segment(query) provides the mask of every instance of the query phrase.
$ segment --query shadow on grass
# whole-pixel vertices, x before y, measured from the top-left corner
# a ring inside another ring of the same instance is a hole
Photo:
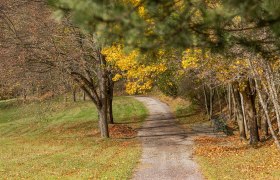
[[[138,116],[134,116],[129,118],[130,119],[126,118],[119,118],[116,120],[115,120],[114,124],[132,124],[144,122],[145,120],[148,116],[146,115],[142,115]],[[128,120],[131,119],[133,120]]]
[[[126,121],[118,122],[114,122],[114,124],[124,125],[129,124],[135,124],[143,122],[145,120],[138,120],[134,121]]]

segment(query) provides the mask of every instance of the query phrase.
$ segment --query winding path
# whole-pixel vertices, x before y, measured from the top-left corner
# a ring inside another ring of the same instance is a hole
[[[190,133],[176,125],[177,124],[168,106],[156,99],[148,97],[134,97],[138,100],[144,103],[148,109],[150,114],[143,126],[139,131],[138,135],[142,141],[143,151],[142,157],[139,165],[134,174],[133,179],[136,180],[165,180],[169,179],[184,180],[199,180],[204,179],[198,169],[198,165],[193,161],[192,156],[193,141]]]

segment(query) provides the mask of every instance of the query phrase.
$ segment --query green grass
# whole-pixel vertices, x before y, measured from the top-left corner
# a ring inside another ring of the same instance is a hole
[[[97,114],[96,110],[91,102],[63,103],[58,100],[41,103],[35,102],[24,105],[15,101],[0,101],[0,177],[6,179],[56,179],[60,178],[65,179],[127,179],[131,176],[133,169],[140,157],[141,149],[138,141],[134,138],[128,139],[115,138],[109,139],[100,139],[97,125]],[[115,121],[118,123],[130,123],[126,125],[134,127],[139,127],[147,115],[147,111],[141,103],[129,97],[117,97],[114,101],[114,109]]]
[[[207,122],[207,120],[203,112],[202,113],[198,106],[192,103],[188,100],[183,98],[178,97],[176,98],[169,97],[157,91],[152,93],[151,94],[167,104],[168,104],[171,109],[171,110],[176,117],[177,122],[183,127],[186,128],[191,128],[193,125]]]
[[[204,113],[200,111],[196,105],[191,104],[188,106],[177,106],[175,110],[175,114],[178,122],[182,127],[187,128],[191,128],[196,125],[199,125],[203,123],[207,123],[209,122],[206,117]]]

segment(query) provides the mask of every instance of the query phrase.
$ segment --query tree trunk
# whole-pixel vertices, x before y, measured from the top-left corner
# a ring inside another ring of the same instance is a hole
[[[258,106],[257,117],[257,121],[258,127],[261,131],[262,127],[261,125],[263,112],[262,111],[262,107],[259,101]]]
[[[213,113],[213,106],[214,96],[214,92],[212,88],[210,86],[209,90],[210,88],[210,92],[209,105],[209,118],[212,119]]]
[[[250,144],[252,145],[256,145],[259,141],[259,136],[257,122],[257,118],[255,102],[255,94],[252,90],[251,88],[252,88],[250,83],[248,79],[246,82],[246,86],[244,90],[242,93],[244,101],[245,108],[245,112],[247,112],[248,116],[248,121],[250,137]]]
[[[244,105],[244,101],[243,96],[240,91],[239,94],[241,101],[241,105],[243,117],[243,122],[244,122],[246,137],[249,133],[248,132],[248,128],[246,115]]]
[[[266,136],[270,135],[269,134],[268,131],[269,131],[268,127],[269,129],[268,125],[268,121],[267,118],[264,118],[264,123],[263,127],[265,135]]]
[[[72,93],[73,97],[73,101],[76,102],[77,101],[76,94],[76,90],[74,89]]]
[[[229,119],[233,118],[232,117],[232,110],[231,95],[231,86],[229,83],[228,88],[228,105]]]
[[[113,108],[112,101],[113,103],[113,98],[108,98],[108,119],[110,124],[114,124],[113,112]]]
[[[83,101],[86,101],[86,94],[83,90]]]
[[[108,95],[108,86],[107,88],[108,82],[108,72],[106,69],[106,61],[104,56],[100,53],[99,56],[100,66],[98,69],[99,88],[100,92],[100,102],[101,106],[99,110],[99,125],[101,132],[101,137],[106,138],[110,137],[109,136],[108,124],[107,119],[107,114],[108,106],[107,108],[108,99],[107,101]]]
[[[232,95],[231,99],[232,97],[233,107],[233,115],[234,121],[238,122],[238,118],[237,109],[236,100],[234,96],[234,91],[233,93],[234,89],[233,91],[233,86],[231,86]],[[243,123],[244,125],[244,122]]]
[[[216,93],[217,91],[217,96],[219,104],[220,113],[222,113],[222,104],[219,91],[217,88]]]
[[[108,92],[108,99],[107,97],[108,103],[108,119],[110,124],[114,124],[113,111],[113,97],[114,83],[111,79],[107,80],[109,81]]]
[[[211,119],[210,116],[208,102],[208,98],[206,88],[204,84],[203,89],[205,103],[205,107],[208,118],[209,121]]]
[[[269,131],[268,118],[267,120],[266,116],[264,111],[264,118],[262,118],[263,122],[263,129],[266,137],[267,136],[269,135]],[[269,100],[268,102],[269,98],[267,94],[266,93],[264,100],[265,100],[264,104],[265,102],[265,106],[268,112],[269,112]],[[260,103],[262,106],[261,102]]]
[[[99,122],[99,126],[101,134],[101,137],[105,138],[109,138],[109,133],[107,119],[107,106],[105,102],[104,106],[101,107],[98,111]]]
[[[244,119],[243,114],[242,107],[240,94],[238,88],[238,84],[234,84],[232,87],[233,97],[234,103],[235,101],[236,116],[239,129],[240,138],[245,139],[246,139],[246,132],[244,123]]]

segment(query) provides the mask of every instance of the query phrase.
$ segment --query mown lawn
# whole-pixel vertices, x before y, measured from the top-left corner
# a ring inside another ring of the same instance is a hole
[[[133,169],[140,157],[141,149],[138,141],[134,137],[136,132],[135,128],[139,127],[147,115],[147,111],[141,103],[129,97],[117,97],[114,101],[114,113],[117,124],[110,126],[113,138],[109,139],[100,139],[97,124],[97,114],[96,110],[91,102],[79,102],[75,103],[71,102],[66,103],[58,100],[41,103],[35,102],[27,104],[18,103],[15,101],[0,101],[0,177],[4,179],[56,179],[60,178],[65,179],[128,179],[132,174]]]

